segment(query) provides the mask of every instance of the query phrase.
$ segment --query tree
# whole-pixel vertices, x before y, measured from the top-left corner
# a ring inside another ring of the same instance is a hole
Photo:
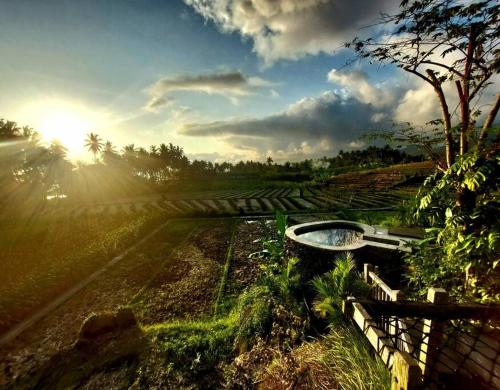
[[[266,160],[268,166],[271,166],[272,165],[274,161],[272,157],[270,156],[268,156]]]
[[[422,291],[431,286],[445,286],[456,298],[487,301],[500,299],[497,289],[500,239],[498,217],[499,207],[498,196],[500,165],[498,154],[500,138],[493,138],[495,120],[500,104],[500,93],[493,98],[482,124],[477,123],[482,114],[478,107],[487,87],[492,84],[492,77],[500,72],[500,62],[498,18],[499,12],[497,1],[427,0],[402,0],[398,14],[383,16],[380,23],[388,35],[365,39],[356,38],[349,45],[363,58],[393,64],[427,83],[437,96],[441,110],[441,118],[430,122],[425,126],[417,129],[410,125],[391,133],[394,140],[415,143],[423,147],[435,162],[438,172],[426,180],[417,199],[415,218],[429,228],[426,239],[419,244],[408,258],[410,281]],[[452,104],[454,100],[458,101],[456,120]],[[444,153],[436,153],[436,146],[444,146]]]
[[[390,63],[423,80],[432,87],[439,101],[442,115],[441,119],[432,123],[442,125],[441,142],[445,148],[444,158],[435,161],[437,166],[442,172],[450,168],[458,156],[464,156],[470,149],[470,141],[476,138],[477,149],[482,149],[497,115],[500,103],[500,93],[494,100],[478,135],[476,131],[479,111],[474,109],[487,86],[491,84],[491,77],[499,72],[500,64],[499,48],[498,7],[496,0],[473,2],[463,2],[459,0],[402,0],[398,14],[383,16],[380,24],[393,32],[389,35],[365,39],[357,38],[345,45],[354,49],[361,58],[368,58],[379,62]],[[458,97],[460,109],[460,123],[456,132],[452,126],[452,114],[449,104],[453,93]],[[455,92],[445,92],[445,83],[454,83]]]
[[[100,153],[103,147],[103,144],[101,139],[98,134],[92,133],[92,132],[87,135],[87,139],[85,145],[88,149],[88,151],[92,152],[94,157],[94,161],[97,162],[97,157],[98,153]]]
[[[119,160],[120,157],[116,150],[116,148],[111,141],[107,140],[104,146],[102,153],[102,158],[105,164],[110,165]]]

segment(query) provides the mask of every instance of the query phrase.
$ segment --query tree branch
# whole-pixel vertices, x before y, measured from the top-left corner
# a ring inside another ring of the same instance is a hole
[[[500,107],[500,94],[499,92],[496,96],[496,101],[489,113],[483,125],[480,136],[478,142],[478,149],[482,149],[482,148],[487,137],[488,131],[492,126]]]
[[[420,62],[422,64],[426,64],[438,66],[448,70],[448,71],[453,73],[462,78],[464,77],[464,75],[455,69],[451,67],[444,64],[439,63],[432,61],[425,60]]]

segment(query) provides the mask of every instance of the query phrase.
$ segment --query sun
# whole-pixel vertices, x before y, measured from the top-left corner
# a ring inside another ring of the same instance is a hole
[[[41,142],[46,145],[56,140],[66,147],[69,159],[85,161],[90,159],[91,157],[85,147],[85,140],[88,133],[99,131],[109,125],[109,118],[105,113],[86,104],[68,99],[50,97],[31,101],[20,108],[18,114],[18,120],[31,126],[39,133]]]
[[[80,152],[84,149],[85,136],[90,130],[90,125],[77,113],[64,108],[54,108],[49,110],[42,116],[38,130],[43,139],[48,142],[52,142],[54,140],[61,142],[68,150],[68,154],[75,154]]]

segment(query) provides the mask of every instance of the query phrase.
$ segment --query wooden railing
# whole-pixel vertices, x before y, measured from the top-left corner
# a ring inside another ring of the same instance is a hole
[[[377,271],[367,263],[364,267],[364,279],[372,288],[370,299],[349,299],[344,301],[343,311],[362,331],[392,373],[392,390],[407,390],[423,388],[440,389],[442,377],[460,375],[460,378],[471,378],[472,382],[464,385],[479,388],[479,382],[486,384],[486,388],[500,389],[500,339],[497,332],[491,332],[492,327],[500,330],[500,305],[456,304],[449,304],[447,291],[439,288],[429,288],[426,302],[415,302],[405,301],[402,293],[398,290],[393,290],[377,275]]]
[[[378,301],[387,301],[396,302],[404,300],[404,295],[402,291],[391,289],[377,274],[377,269],[370,264],[366,263],[364,265],[364,279],[366,283],[372,287],[370,294],[371,298]],[[408,326],[405,320],[393,321],[389,318],[380,317],[378,327],[383,330],[389,335],[397,335],[401,333],[403,334],[403,339],[396,338],[394,341],[398,349],[405,352],[412,353],[415,347],[410,335],[407,331]]]

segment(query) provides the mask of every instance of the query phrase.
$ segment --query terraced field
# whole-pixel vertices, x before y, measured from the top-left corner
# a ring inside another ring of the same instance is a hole
[[[338,175],[324,185],[271,188],[222,190],[177,193],[152,194],[130,199],[124,199],[98,204],[62,205],[45,209],[46,213],[60,212],[69,217],[79,217],[86,214],[127,214],[145,211],[162,211],[174,217],[193,216],[215,216],[256,215],[274,214],[278,210],[293,214],[294,213],[334,212],[340,209],[364,210],[391,209],[416,193],[418,186],[433,170],[432,165],[428,162],[408,164]]]
[[[401,203],[409,195],[403,191],[380,191],[372,192],[360,190],[342,190],[326,187],[307,187],[301,190],[289,188],[279,189],[220,191],[193,193],[188,193],[183,196],[173,196],[164,194],[125,200],[110,203],[74,206],[69,208],[47,210],[46,213],[60,212],[64,213],[69,217],[80,217],[86,214],[127,214],[146,211],[162,211],[173,217],[192,216],[209,216],[259,215],[272,214],[279,210],[291,213],[331,212],[341,209],[390,209]]]
[[[69,204],[64,201],[47,208],[40,213],[59,213],[67,217],[80,217],[86,214],[92,215],[111,214],[130,214],[147,211],[162,211],[173,217],[190,216],[194,217],[213,216],[260,215],[273,214],[278,210],[293,214],[294,213],[334,212],[340,209],[365,210],[391,209],[415,194],[423,179],[434,170],[429,162],[408,164],[338,175],[324,185],[271,188],[221,190],[175,193],[152,194],[138,197],[96,204]]]

